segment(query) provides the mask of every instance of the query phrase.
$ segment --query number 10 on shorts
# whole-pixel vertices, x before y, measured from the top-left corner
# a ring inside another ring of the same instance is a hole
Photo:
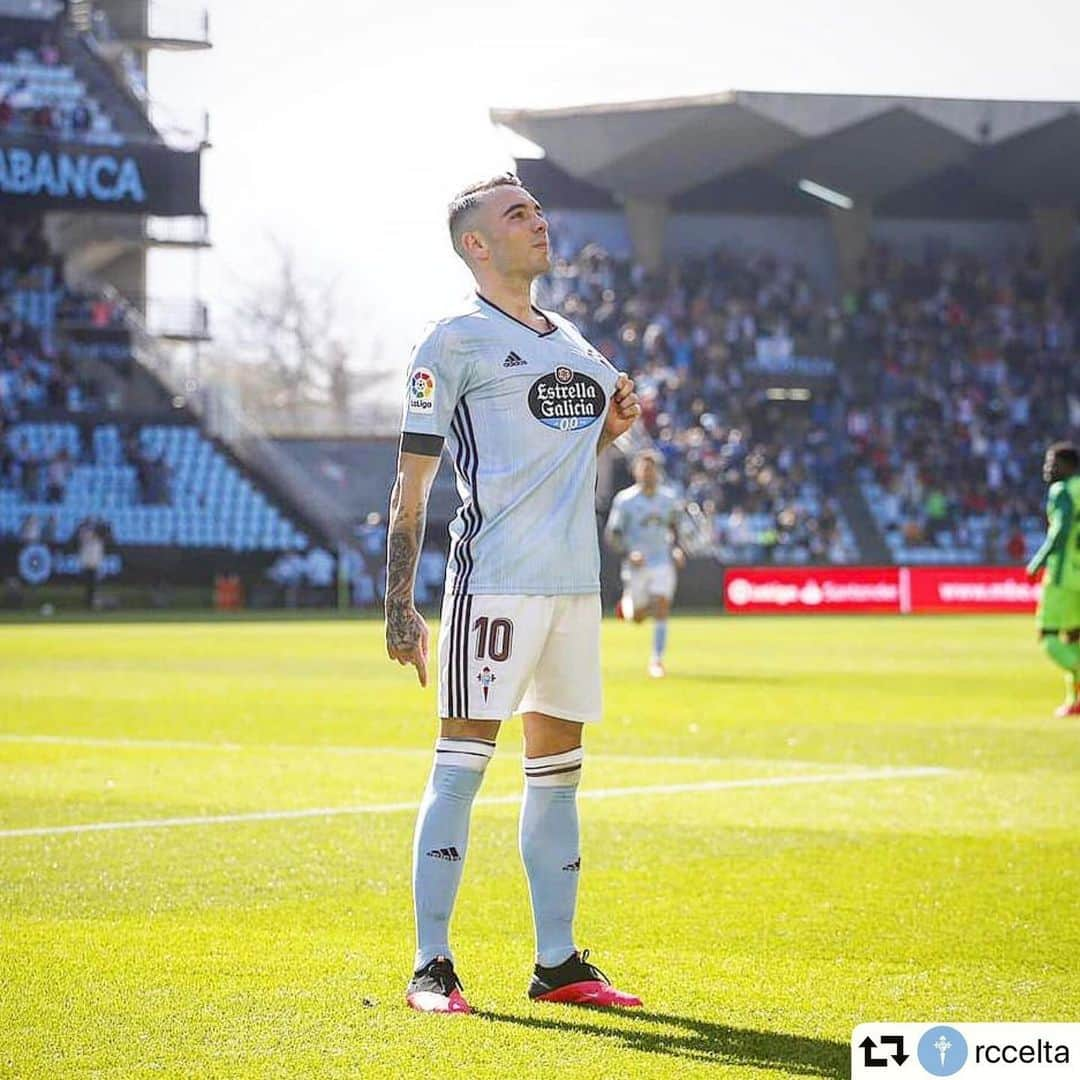
[[[476,638],[475,656],[478,661],[488,659],[498,662],[505,662],[511,655],[513,639],[513,622],[505,618],[490,619],[484,615],[473,620],[472,631]]]

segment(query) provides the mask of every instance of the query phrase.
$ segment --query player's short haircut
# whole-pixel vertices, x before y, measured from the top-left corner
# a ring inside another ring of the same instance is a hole
[[[1048,453],[1056,460],[1075,471],[1080,469],[1080,451],[1074,443],[1067,441],[1060,441],[1051,445],[1048,449]]]
[[[471,212],[478,207],[487,192],[505,186],[523,187],[521,180],[513,173],[507,172],[498,176],[474,183],[457,193],[451,200],[448,206],[448,227],[453,248],[460,257],[465,258],[465,251],[461,243],[462,237],[467,228]]]
[[[658,451],[652,448],[647,448],[640,451],[634,456],[633,465],[636,468],[639,463],[646,461],[652,461],[658,468],[662,468],[664,464],[664,459],[662,454]]]

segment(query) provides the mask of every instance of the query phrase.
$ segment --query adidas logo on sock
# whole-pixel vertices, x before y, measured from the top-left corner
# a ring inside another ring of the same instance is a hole
[[[562,867],[562,871],[579,872],[580,870],[580,865],[581,861],[580,856],[572,862],[567,864]]]
[[[503,363],[504,368],[508,368],[527,365],[527,361],[518,356],[515,352],[510,352]]]
[[[451,846],[443,848],[435,849],[426,852],[426,856],[449,861],[460,861],[461,857],[456,847]]]

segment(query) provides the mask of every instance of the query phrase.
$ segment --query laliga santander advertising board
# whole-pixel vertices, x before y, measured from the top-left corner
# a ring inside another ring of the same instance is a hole
[[[1041,586],[1028,583],[1022,570],[1011,567],[966,566],[960,567],[729,567],[724,578],[724,608],[730,614],[878,613],[882,614],[931,613],[1033,613]]]
[[[747,567],[727,569],[724,582],[725,610],[732,614],[771,613],[897,613],[900,609],[899,568],[799,567]]]

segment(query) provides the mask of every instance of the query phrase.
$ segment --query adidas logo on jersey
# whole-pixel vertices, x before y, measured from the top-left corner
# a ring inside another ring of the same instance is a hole
[[[451,861],[460,861],[461,857],[456,847],[451,846],[445,848],[433,849],[425,853],[429,857]]]
[[[515,352],[510,352],[503,363],[504,368],[508,368],[527,365],[527,361],[518,356]]]

